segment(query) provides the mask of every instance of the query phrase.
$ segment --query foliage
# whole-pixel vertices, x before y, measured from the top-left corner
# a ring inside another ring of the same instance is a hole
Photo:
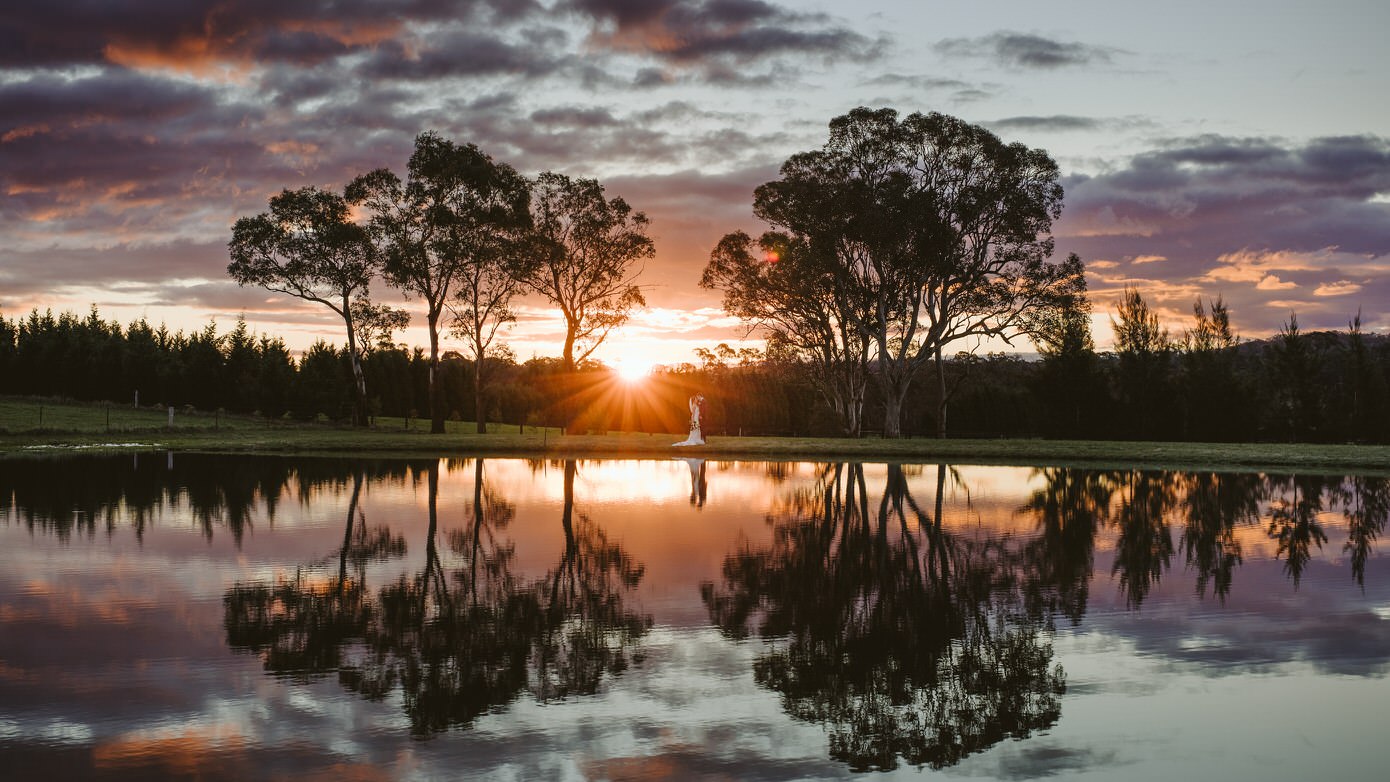
[[[896,110],[858,108],[831,121],[829,141],[819,150],[795,155],[782,165],[780,179],[760,186],[755,193],[755,214],[806,244],[836,293],[852,303],[841,313],[875,347],[872,361],[884,405],[884,436],[899,436],[904,402],[921,366],[935,360],[938,380],[937,434],[944,437],[948,392],[943,364],[946,347],[961,340],[1004,339],[1029,331],[1042,312],[1062,305],[1085,286],[1080,261],[1073,255],[1062,264],[1051,263],[1051,222],[1060,215],[1062,194],[1057,166],[1045,152],[1002,142],[988,130],[939,113],[910,115],[899,122]]]
[[[641,270],[633,265],[654,255],[654,244],[648,234],[649,221],[643,212],[635,212],[620,196],[605,200],[603,187],[594,179],[576,179],[546,171],[535,181],[531,209],[535,224],[532,251],[534,263],[525,279],[527,285],[554,303],[565,321],[566,333],[561,357],[566,371],[573,371],[600,345],[612,330],[627,322],[634,308],[646,303],[635,280]]]
[[[377,268],[376,253],[366,231],[352,220],[344,197],[309,186],[295,191],[286,190],[271,199],[268,212],[236,220],[228,247],[232,260],[226,271],[241,285],[252,284],[329,307],[344,323],[353,380],[354,402],[352,418],[356,425],[367,425],[367,390],[361,366],[358,317],[372,315],[371,305],[354,301],[364,297]]]
[[[439,332],[441,318],[459,283],[473,270],[494,262],[494,258],[511,252],[518,232],[527,227],[527,182],[509,166],[495,162],[472,144],[458,145],[431,131],[417,136],[404,180],[385,167],[359,176],[347,185],[346,196],[351,203],[364,205],[370,212],[369,228],[382,255],[384,276],[389,283],[424,302],[429,336],[429,392],[432,432],[443,433],[446,410],[441,391]]]

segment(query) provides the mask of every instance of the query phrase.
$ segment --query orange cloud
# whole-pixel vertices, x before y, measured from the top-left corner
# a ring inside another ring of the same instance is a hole
[[[1267,291],[1284,290],[1292,289],[1298,287],[1297,283],[1282,281],[1276,276],[1271,274],[1263,277],[1256,286],[1257,290]]]
[[[1320,285],[1314,290],[1313,295],[1320,297],[1327,297],[1347,295],[1355,293],[1361,290],[1362,286],[1359,284],[1344,280],[1331,283],[1327,283]]]
[[[37,135],[51,132],[51,128],[46,122],[12,129],[0,136],[0,143],[7,143]]]

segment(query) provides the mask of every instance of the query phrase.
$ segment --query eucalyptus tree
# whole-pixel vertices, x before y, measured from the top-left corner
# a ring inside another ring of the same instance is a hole
[[[529,267],[530,256],[526,251],[528,243],[520,240],[502,242],[493,252],[474,254],[461,270],[456,292],[447,305],[452,315],[451,334],[463,340],[466,350],[475,363],[473,372],[476,429],[478,433],[486,433],[486,406],[484,393],[490,373],[489,362],[512,357],[510,351],[496,340],[499,331],[516,320],[510,301],[524,289],[523,280]]]
[[[1054,307],[1075,293],[1084,278],[1079,258],[1051,264],[1050,223],[1060,215],[1062,193],[1056,165],[1045,152],[1003,142],[985,129],[942,114],[913,114],[899,121],[895,110],[859,108],[830,122],[830,137],[822,149],[793,156],[782,166],[780,179],[760,186],[755,193],[755,214],[809,241],[833,267],[835,283],[851,296],[872,303],[856,317],[855,326],[874,341],[876,375],[885,399],[884,436],[899,436],[902,404],[920,367],[935,360],[939,384],[938,434],[944,436],[947,395],[943,362],[946,347],[963,340],[1009,339],[1029,331],[1040,308]]]
[[[343,320],[354,381],[353,424],[365,427],[368,419],[366,386],[361,364],[354,301],[365,296],[377,269],[377,254],[366,230],[352,220],[345,197],[312,186],[294,190],[285,190],[270,199],[268,212],[236,220],[228,247],[231,261],[226,270],[241,286],[251,284],[327,306]]]
[[[845,435],[859,437],[868,375],[869,339],[854,324],[863,317],[849,312],[865,303],[852,299],[845,287],[836,284],[833,267],[818,257],[807,239],[778,232],[767,232],[756,242],[742,231],[725,235],[713,250],[700,282],[701,288],[723,290],[723,309],[766,337],[771,351],[790,354],[809,375],[813,385],[835,412]]]
[[[432,433],[443,433],[445,415],[439,368],[439,333],[442,317],[456,287],[472,267],[507,249],[529,224],[527,207],[529,196],[526,180],[506,164],[496,163],[472,144],[458,145],[430,131],[417,136],[404,180],[385,167],[359,176],[348,185],[346,196],[352,203],[364,205],[371,212],[370,229],[382,255],[385,280],[408,295],[418,296],[425,305],[430,345],[429,388]]]
[[[542,172],[535,182],[531,205],[534,226],[532,266],[525,278],[526,285],[558,306],[566,327],[562,356],[563,368],[570,373],[599,347],[612,330],[628,322],[633,309],[646,303],[636,279],[642,270],[638,262],[654,256],[654,243],[647,233],[649,221],[644,212],[636,212],[620,197],[606,199],[603,187],[594,179],[575,179],[551,172]]]

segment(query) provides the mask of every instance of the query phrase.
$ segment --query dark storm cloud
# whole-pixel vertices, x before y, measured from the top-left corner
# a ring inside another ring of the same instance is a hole
[[[1167,142],[1112,171],[1093,176],[1071,176],[1065,181],[1066,209],[1058,226],[1059,250],[1120,265],[1112,279],[1129,274],[1152,281],[1158,298],[1166,282],[1183,301],[1177,310],[1189,310],[1196,291],[1213,298],[1219,294],[1235,304],[1234,315],[1254,331],[1270,332],[1293,309],[1306,327],[1340,328],[1359,306],[1381,318],[1382,302],[1390,299],[1390,274],[1383,259],[1390,254],[1390,205],[1383,200],[1390,191],[1390,139],[1372,136],[1327,137],[1295,145],[1273,139],[1208,136]],[[1134,261],[1163,260],[1133,269]]]
[[[761,0],[700,0],[691,3],[674,0],[566,0],[561,6],[593,21],[592,43],[617,50],[649,54],[675,63],[690,64],[717,58],[744,63],[782,54],[812,55],[834,59],[865,59],[873,56],[874,42],[858,33],[837,24],[825,15],[796,13]]]
[[[1014,68],[1047,70],[1078,66],[1110,65],[1115,56],[1125,52],[1115,48],[1071,42],[1063,42],[1031,34],[1001,31],[984,37],[943,39],[933,46],[937,51],[950,57],[987,57],[1006,67]]]

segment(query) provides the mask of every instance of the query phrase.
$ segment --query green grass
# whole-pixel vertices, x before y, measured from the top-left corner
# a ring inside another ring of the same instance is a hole
[[[852,459],[991,464],[1066,465],[1334,471],[1390,473],[1390,446],[1025,440],[783,438],[779,437],[710,437],[706,447],[676,449],[671,447],[684,433],[563,435],[560,430],[492,424],[489,434],[477,435],[471,422],[447,422],[445,435],[429,435],[427,419],[381,418],[368,430],[319,423],[269,421],[255,417],[179,410],[170,429],[166,411],[45,399],[0,398],[0,455],[46,453],[69,448],[136,447],[190,451],[420,456],[466,454],[524,455],[529,454],[646,457],[698,456],[725,459],[792,460]]]

